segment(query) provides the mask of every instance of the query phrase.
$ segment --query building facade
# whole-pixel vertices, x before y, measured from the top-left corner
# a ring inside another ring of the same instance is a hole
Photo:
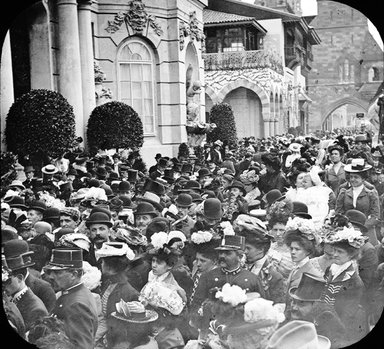
[[[358,127],[363,123],[370,124],[367,115],[373,98],[383,80],[384,62],[383,51],[373,37],[368,27],[367,17],[362,13],[354,8],[335,1],[329,1],[317,0],[317,15],[311,23],[321,39],[321,45],[313,47],[313,68],[308,76],[308,94],[313,102],[311,107],[310,122],[312,132],[317,129],[330,130],[337,128],[353,128]],[[371,123],[376,127],[377,123]]]
[[[124,102],[132,106],[142,119],[144,131],[144,145],[141,152],[145,160],[153,162],[153,154],[160,152],[175,155],[179,144],[187,140],[186,127],[186,68],[192,66],[192,79],[204,82],[204,67],[202,56],[204,42],[202,13],[207,4],[207,0],[97,0],[50,0],[37,2],[19,15],[10,28],[3,44],[1,66],[1,126],[4,131],[6,116],[10,107],[16,98],[32,89],[43,88],[60,92],[73,107],[76,120],[76,135],[85,138],[88,119],[95,106],[111,99]],[[202,93],[200,107],[204,115],[204,95]]]

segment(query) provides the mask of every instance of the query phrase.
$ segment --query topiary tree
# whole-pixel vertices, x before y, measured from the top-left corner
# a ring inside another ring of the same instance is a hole
[[[34,162],[41,165],[46,157],[58,157],[68,150],[71,146],[75,137],[75,117],[73,112],[73,108],[63,96],[59,92],[43,89],[36,89],[24,94],[15,101],[9,110],[6,120],[5,137],[8,151],[12,152],[19,155],[29,155]]]
[[[122,102],[115,101],[111,101],[94,108],[88,121],[87,138],[89,147],[96,147],[103,150],[116,148],[116,152],[120,148],[137,150],[142,147],[144,141],[143,130],[143,125],[141,120],[136,111],[130,106]]]
[[[237,148],[237,136],[236,125],[232,109],[230,105],[226,103],[220,103],[214,105],[211,109],[209,119],[211,123],[215,123],[217,127],[207,134],[207,142],[214,142],[217,140],[221,140],[225,145],[229,145],[230,148]]]

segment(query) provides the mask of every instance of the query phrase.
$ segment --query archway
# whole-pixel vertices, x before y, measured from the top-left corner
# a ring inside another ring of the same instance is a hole
[[[262,138],[264,135],[264,124],[262,114],[262,105],[260,97],[253,91],[244,87],[238,87],[227,94],[222,102],[230,104],[233,110],[236,124],[237,136],[240,138],[253,136],[257,138]]]

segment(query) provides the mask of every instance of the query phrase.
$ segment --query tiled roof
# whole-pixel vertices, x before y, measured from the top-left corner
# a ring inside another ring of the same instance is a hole
[[[227,13],[205,9],[203,11],[203,20],[204,24],[229,23],[227,22],[238,22],[251,21],[255,19],[252,17],[248,17],[240,15]]]

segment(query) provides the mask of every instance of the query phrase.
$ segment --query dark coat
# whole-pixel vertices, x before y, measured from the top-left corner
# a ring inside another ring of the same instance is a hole
[[[366,318],[366,313],[361,304],[365,288],[364,284],[352,265],[351,265],[332,281],[331,280],[330,266],[326,269],[324,276],[327,281],[323,298],[325,302],[333,306],[341,321],[345,327],[346,331],[345,335],[346,345],[350,345],[362,339],[368,333]]]
[[[46,281],[38,278],[30,273],[29,274],[25,281],[26,285],[32,290],[34,294],[42,300],[48,312],[52,311],[55,305],[56,301],[56,296],[55,292],[50,284]]]
[[[82,284],[80,284],[66,292],[64,291],[61,296],[57,300],[56,305],[51,315],[56,315],[58,319],[62,320],[64,323],[66,334],[76,348],[87,349],[93,349],[95,336],[98,325],[98,318],[96,302],[89,289],[88,289]]]
[[[261,192],[264,194],[268,193],[270,190],[274,189],[278,189],[281,193],[285,193],[287,189],[289,186],[289,184],[283,172],[281,171],[276,171],[278,172],[270,173],[266,173],[260,176],[260,180],[259,181],[258,186]]]
[[[41,318],[48,315],[48,312],[42,300],[38,297],[28,288],[28,289],[18,300],[14,302],[19,310],[23,318],[25,326],[25,331],[28,332],[31,328],[34,323]]]
[[[330,187],[337,196],[339,189],[339,188],[341,184],[346,182],[346,177],[344,169],[345,164],[342,164],[337,174],[336,175],[333,165],[330,169],[326,170],[324,182],[326,183],[326,185]]]
[[[197,311],[198,309],[205,300],[214,297],[214,292],[212,295],[211,291],[216,288],[221,289],[224,284],[228,282],[231,285],[236,285],[247,291],[245,292],[258,292],[261,297],[265,298],[265,293],[261,283],[260,278],[251,272],[245,269],[241,269],[231,273],[226,272],[221,268],[216,268],[210,271],[205,272],[201,275],[191,306],[191,311]]]

